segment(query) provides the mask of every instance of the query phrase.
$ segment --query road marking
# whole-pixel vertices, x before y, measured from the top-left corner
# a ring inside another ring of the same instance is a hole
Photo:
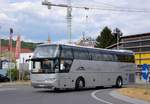
[[[12,90],[16,90],[16,88],[0,88],[0,91],[7,91]]]
[[[101,90],[97,90],[93,92],[92,91],[91,95],[93,98],[101,102],[108,104],[114,104],[112,103],[107,101],[99,98],[96,96],[96,92],[97,93]]]

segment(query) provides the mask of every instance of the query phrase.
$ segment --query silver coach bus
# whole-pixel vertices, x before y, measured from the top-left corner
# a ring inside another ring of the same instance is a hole
[[[136,66],[134,62],[134,54],[132,51],[122,50],[111,50],[105,49],[91,48],[76,46],[67,45],[59,44],[42,44],[44,45],[39,45],[35,50],[33,58],[31,59],[32,63],[32,67],[31,82],[33,87],[36,88],[49,88],[57,90],[59,89],[63,89],[72,88],[79,89],[92,87],[103,86],[114,86],[114,85],[119,88],[123,86],[121,85],[132,83],[135,81],[135,70]]]

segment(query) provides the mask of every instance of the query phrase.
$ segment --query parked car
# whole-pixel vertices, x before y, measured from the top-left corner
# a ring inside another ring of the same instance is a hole
[[[0,75],[0,82],[6,82],[10,80],[8,77],[1,74]]]

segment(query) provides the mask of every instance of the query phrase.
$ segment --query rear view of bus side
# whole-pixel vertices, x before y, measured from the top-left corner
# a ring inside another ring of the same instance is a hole
[[[134,83],[135,79],[135,70],[136,66],[134,62],[134,56],[133,52],[125,50],[111,50],[103,49],[91,48],[75,46],[58,44],[52,44],[48,45],[47,44],[43,45],[39,45],[36,49],[34,53],[34,57],[31,59],[33,68],[32,69],[32,73],[31,78],[32,86],[36,88],[43,88],[62,89],[73,88],[78,89],[95,87],[100,86],[112,86],[121,87],[126,84]]]

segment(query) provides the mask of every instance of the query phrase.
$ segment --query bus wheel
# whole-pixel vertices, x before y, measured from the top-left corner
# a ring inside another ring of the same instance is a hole
[[[78,90],[83,89],[85,87],[85,83],[84,78],[80,77],[76,80],[75,87],[75,89]]]
[[[116,81],[116,86],[117,88],[121,88],[123,84],[122,78],[120,77],[118,77]]]

